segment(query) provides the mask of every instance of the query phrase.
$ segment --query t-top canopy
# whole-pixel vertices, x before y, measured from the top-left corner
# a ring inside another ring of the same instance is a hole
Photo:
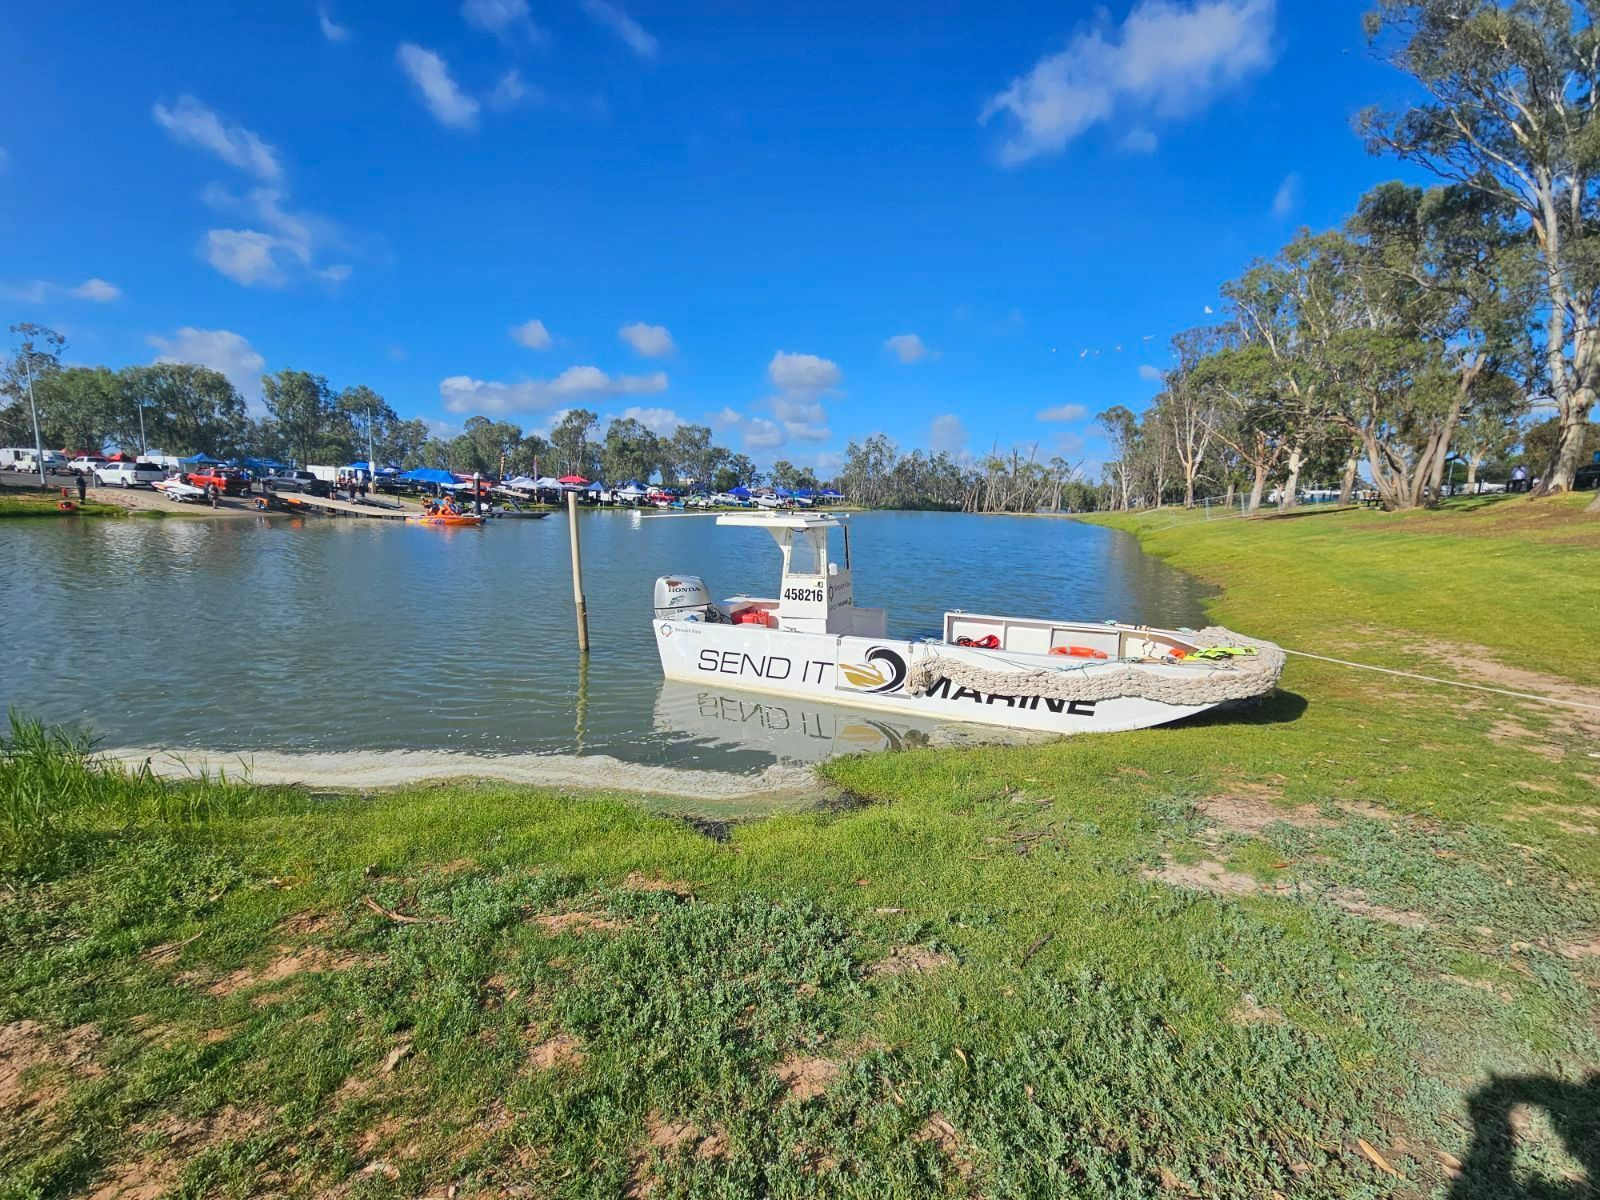
[[[770,514],[758,513],[730,513],[720,514],[715,522],[719,525],[756,527],[770,530],[783,529],[803,531],[839,527],[843,518],[832,514],[796,513]]]

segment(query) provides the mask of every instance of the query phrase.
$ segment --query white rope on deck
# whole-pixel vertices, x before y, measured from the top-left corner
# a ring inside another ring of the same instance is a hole
[[[1444,686],[1481,691],[1515,698],[1600,712],[1600,705],[1581,702],[1454,680],[1450,680],[1407,671],[1385,668],[1297,650],[1287,649],[1283,653],[1338,665],[1422,681]]]

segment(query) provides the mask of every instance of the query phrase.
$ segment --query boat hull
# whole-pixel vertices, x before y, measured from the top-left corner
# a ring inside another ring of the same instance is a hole
[[[1208,710],[1213,704],[1175,705],[1133,697],[1096,701],[1074,701],[979,692],[941,680],[921,696],[904,690],[907,666],[930,651],[926,644],[890,638],[865,638],[804,633],[672,619],[654,621],[655,637],[665,677],[674,681],[801,698],[902,715],[1062,734],[1123,731],[1160,725]],[[940,646],[941,655],[983,654]]]
[[[465,515],[461,516],[409,516],[404,519],[410,524],[444,528],[477,526],[484,524],[484,518],[477,516]]]

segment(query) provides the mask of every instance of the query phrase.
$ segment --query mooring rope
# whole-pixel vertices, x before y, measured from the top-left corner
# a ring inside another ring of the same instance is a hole
[[[1440,678],[1407,671],[1386,668],[1285,648],[1284,653],[1352,668],[1360,669],[1447,686],[1481,691],[1516,698],[1600,712],[1600,704],[1592,704],[1512,690]]]

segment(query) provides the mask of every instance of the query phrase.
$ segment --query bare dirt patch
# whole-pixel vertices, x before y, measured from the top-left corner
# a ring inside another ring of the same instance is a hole
[[[685,898],[693,895],[693,885],[680,881],[649,877],[637,871],[632,871],[624,878],[621,886],[629,890],[648,892],[665,892]]]
[[[1500,744],[1511,745],[1538,755],[1550,761],[1559,762],[1565,757],[1561,747],[1545,740],[1541,734],[1510,718],[1502,718],[1492,723],[1488,736],[1490,740]]]
[[[1558,941],[1555,946],[1558,953],[1564,957],[1575,961],[1587,958],[1600,958],[1600,933],[1584,940],[1578,941]]]
[[[1240,999],[1230,1011],[1228,1020],[1237,1025],[1268,1024],[1283,1024],[1286,1020],[1284,1014],[1276,1008],[1261,1005],[1251,993],[1243,993]]]
[[[889,977],[911,974],[916,975],[929,974],[940,969],[953,965],[953,960],[949,955],[920,946],[900,946],[892,949],[885,958],[868,968],[866,973],[868,978]]]
[[[581,934],[618,931],[627,927],[625,922],[598,913],[577,911],[557,914],[541,914],[534,917],[533,922],[551,936],[567,933]]]
[[[803,1102],[823,1094],[831,1083],[842,1074],[842,1066],[837,1060],[813,1057],[790,1056],[772,1068],[772,1072],[786,1087],[788,1100]]]
[[[1316,895],[1319,900],[1332,904],[1350,914],[1384,922],[1409,929],[1426,929],[1429,925],[1428,919],[1420,913],[1395,908],[1371,902],[1360,889],[1335,886],[1319,887],[1315,884],[1307,884],[1313,888],[1318,888]]]
[[[37,1106],[52,1107],[65,1093],[60,1078],[93,1078],[105,1073],[93,1058],[100,1036],[96,1026],[85,1024],[55,1035],[40,1023],[25,1019],[0,1026],[0,1113],[17,1112]],[[36,1072],[55,1076],[47,1081],[24,1079]]]
[[[1274,824],[1284,823],[1301,828],[1329,827],[1333,824],[1310,806],[1280,806],[1271,801],[1278,793],[1274,790],[1262,789],[1266,794],[1234,788],[1230,792],[1201,800],[1196,805],[1197,810],[1214,824],[1231,833],[1258,835]]]
[[[227,1141],[241,1139],[266,1124],[264,1115],[227,1106],[200,1118],[169,1116],[158,1121],[136,1125],[132,1131],[143,1143],[160,1142],[159,1146],[149,1150],[139,1159],[115,1165],[108,1169],[89,1196],[89,1200],[157,1200],[172,1190],[185,1163],[201,1150]]]
[[[1221,863],[1209,860],[1187,863],[1179,862],[1163,854],[1161,867],[1144,871],[1145,878],[1162,882],[1175,887],[1208,892],[1218,895],[1243,895],[1254,894],[1260,890],[1257,883],[1252,877],[1230,870]]]
[[[576,1069],[584,1062],[586,1055],[578,1038],[567,1033],[557,1033],[531,1046],[527,1060],[531,1071],[540,1072],[564,1068]]]
[[[935,1110],[912,1137],[912,1141],[935,1146],[951,1164],[958,1175],[963,1178],[969,1178],[973,1172],[973,1166],[966,1154],[963,1139],[955,1127],[941,1111]]]
[[[669,1158],[690,1153],[703,1160],[721,1159],[726,1156],[728,1142],[726,1131],[715,1125],[709,1134],[703,1133],[697,1124],[689,1121],[664,1119],[658,1112],[651,1111],[646,1120],[646,1143],[630,1156],[630,1170],[623,1194],[629,1200],[637,1200],[652,1194],[655,1184],[651,1171],[651,1160],[656,1153]]]
[[[241,967],[213,983],[208,990],[215,996],[226,997],[243,990],[259,986],[284,982],[302,974],[341,971],[363,965],[365,961],[361,956],[352,954],[337,954],[322,947],[308,947],[295,950],[280,949],[280,955],[262,968]]]
[[[332,917],[312,910],[306,910],[289,916],[280,921],[277,927],[279,932],[291,936],[310,937],[326,933],[332,926]]]

